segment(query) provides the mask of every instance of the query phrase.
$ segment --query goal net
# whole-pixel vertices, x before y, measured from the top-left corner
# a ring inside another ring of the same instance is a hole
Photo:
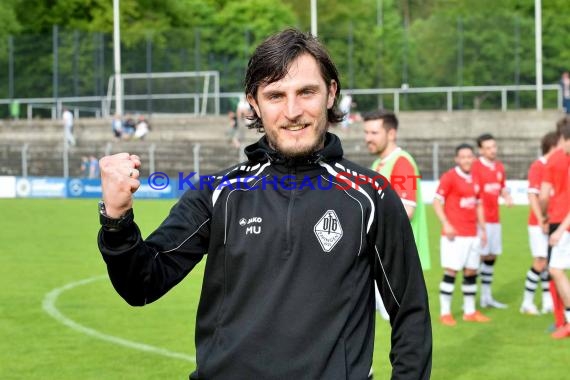
[[[183,113],[203,116],[209,114],[219,115],[220,107],[219,71],[189,71],[187,72],[148,73],[135,73],[121,74],[123,113],[168,114],[176,114]],[[109,80],[106,100],[104,106],[104,116],[108,116],[116,112],[116,102],[115,95],[116,78],[114,74]]]

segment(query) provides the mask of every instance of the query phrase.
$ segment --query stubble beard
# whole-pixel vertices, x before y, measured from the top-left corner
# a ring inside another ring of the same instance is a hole
[[[328,127],[327,113],[326,108],[323,116],[314,124],[307,127],[308,128],[317,128],[315,141],[310,145],[297,149],[297,143],[291,148],[285,148],[279,144],[279,139],[277,138],[273,139],[273,135],[269,133],[266,134],[269,144],[274,150],[287,159],[298,159],[303,157],[307,157],[324,147],[324,144]],[[299,121],[295,123],[291,123],[288,125],[311,124],[304,121]],[[278,131],[275,135],[277,137],[279,133]],[[285,127],[287,126],[279,126],[278,128]]]
[[[282,156],[287,159],[296,159],[309,156],[315,152],[323,148],[326,136],[327,129],[323,129],[325,130],[320,131],[318,135],[313,144],[300,148],[294,147],[293,149],[289,148],[285,148],[276,142],[272,140],[269,134],[267,135],[269,144],[272,148]]]

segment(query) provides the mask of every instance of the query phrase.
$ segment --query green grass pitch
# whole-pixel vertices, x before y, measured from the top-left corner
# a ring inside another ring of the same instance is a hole
[[[184,281],[160,300],[143,308],[131,308],[116,294],[105,274],[105,267],[96,246],[96,235],[98,228],[96,200],[35,200],[14,199],[0,201],[0,266],[1,270],[0,317],[0,379],[185,379],[193,369],[195,317],[204,266],[200,265]],[[453,329],[438,324],[439,305],[438,290],[441,273],[439,266],[439,224],[429,208],[432,264],[433,268],[425,274],[430,296],[434,336],[433,379],[561,379],[567,375],[570,340],[553,341],[546,332],[552,321],[552,315],[533,317],[519,314],[525,275],[531,261],[527,241],[526,225],[527,207],[502,208],[504,253],[497,263],[494,290],[496,298],[509,304],[509,309],[486,311],[493,320],[488,325],[466,324],[460,320],[462,299],[459,285],[454,296],[453,309],[459,324]],[[136,205],[136,218],[145,236],[163,220],[174,201],[138,201]],[[389,325],[378,317],[374,363],[375,379],[389,379]],[[59,320],[46,312],[59,313]],[[91,282],[77,283],[88,278]]]

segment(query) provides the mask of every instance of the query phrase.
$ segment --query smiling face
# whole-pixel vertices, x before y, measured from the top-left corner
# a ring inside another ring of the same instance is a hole
[[[388,130],[382,126],[384,122],[382,119],[367,120],[364,123],[365,140],[369,153],[378,155],[382,158],[386,157],[391,149],[387,149],[395,145],[396,130],[392,128]]]
[[[473,162],[475,160],[475,156],[473,152],[470,148],[461,148],[457,153],[455,159],[456,164],[459,166],[462,171],[466,173],[470,173]]]
[[[286,157],[299,157],[308,155],[324,147],[324,140],[328,125],[327,116],[327,110],[333,107],[337,85],[333,79],[329,86],[325,83],[316,60],[310,54],[303,54],[292,61],[284,78],[277,81],[259,86],[256,97],[248,95],[248,100],[261,119],[269,143],[271,147]]]

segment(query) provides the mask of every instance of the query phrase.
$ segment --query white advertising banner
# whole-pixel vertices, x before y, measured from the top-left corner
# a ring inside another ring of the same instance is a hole
[[[0,176],[0,198],[15,198],[16,196],[16,190],[15,192],[16,187],[15,185],[16,181],[16,177],[10,176]]]

